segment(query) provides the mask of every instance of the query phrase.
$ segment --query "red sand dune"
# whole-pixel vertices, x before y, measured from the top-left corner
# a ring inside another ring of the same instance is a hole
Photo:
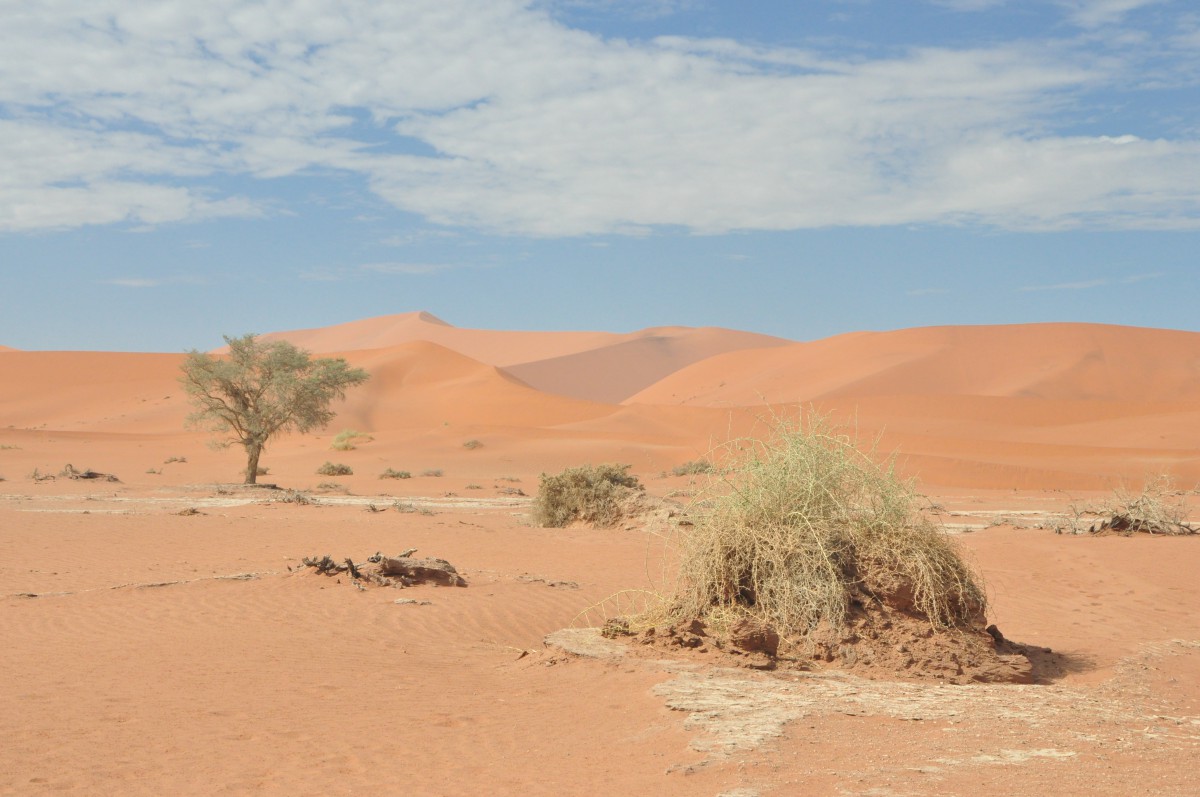
[[[551,393],[614,403],[620,402],[689,365],[725,353],[788,345],[786,340],[716,328],[661,328],[647,330],[627,336],[625,340],[580,352],[507,366],[506,370],[532,386]]]
[[[501,366],[537,390],[595,401],[618,402],[685,366],[728,351],[788,344],[784,339],[759,334],[716,328],[660,327],[624,334],[600,332],[539,332],[466,329],[452,326],[428,313],[416,312],[361,320],[329,327],[267,334],[264,339],[285,339],[309,351],[325,353],[384,348],[417,341],[432,342],[486,364]]]
[[[351,393],[334,426],[374,433],[377,456],[396,461],[407,451],[425,451],[435,461],[470,437],[489,436],[493,443],[473,461],[519,460],[524,452],[536,469],[594,459],[617,459],[657,471],[701,455],[729,436],[767,432],[768,415],[811,403],[855,420],[864,436],[882,435],[883,449],[900,451],[902,467],[928,487],[1102,489],[1167,469],[1185,481],[1200,480],[1200,452],[1193,431],[1200,423],[1200,334],[1088,324],[932,328],[846,335],[810,343],[779,344],[776,339],[712,329],[656,329],[620,336],[591,333],[496,333],[453,328],[421,313],[366,321],[287,337],[322,351],[335,342],[345,345],[340,355],[373,373],[372,381]],[[79,352],[5,352],[0,358],[0,403],[5,427],[91,434],[180,436],[188,409],[177,380],[182,355]],[[523,357],[559,353],[501,368],[435,341],[418,339],[367,350],[363,343],[419,334],[450,335],[456,345],[496,357],[501,349]],[[310,469],[311,438],[280,438],[268,456],[296,458],[297,473]],[[667,370],[669,374],[617,405],[611,402]],[[610,402],[561,395],[606,395]],[[198,445],[204,434],[190,433]]]
[[[962,395],[1079,400],[1193,401],[1200,397],[1200,333],[1092,324],[1031,324],[1006,326],[934,327],[875,333],[854,333],[812,342],[714,357],[683,369],[629,398],[628,403],[686,404],[707,406],[805,402],[830,398],[890,395]]]
[[[1192,430],[1200,423],[1200,333],[1088,324],[1033,324],[1009,326],[945,327],[844,335],[814,342],[720,355],[684,368],[626,400],[628,406],[648,404],[700,407],[783,407],[810,404],[855,420],[865,436],[883,433],[884,448],[901,450],[906,470],[928,484],[1013,487],[1106,488],[1167,469],[1189,482],[1200,479],[1200,453]]]
[[[621,337],[612,333],[594,332],[532,332],[465,329],[453,326],[426,312],[413,312],[366,319],[320,328],[276,332],[263,335],[264,339],[285,339],[302,348],[320,354],[365,349],[377,349],[418,341],[435,343],[485,363],[501,366],[573,353],[608,344]]]

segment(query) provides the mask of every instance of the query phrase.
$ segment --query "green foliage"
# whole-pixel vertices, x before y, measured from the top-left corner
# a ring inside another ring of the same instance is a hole
[[[627,473],[630,465],[602,464],[568,468],[558,475],[541,474],[538,494],[532,506],[532,518],[537,525],[560,528],[576,520],[590,522],[600,526],[610,526],[621,518],[623,501],[644,489],[636,477]]]
[[[333,463],[327,460],[323,465],[318,468],[316,472],[318,475],[329,476],[338,476],[353,475],[353,471],[350,466],[340,463]]]
[[[413,475],[408,471],[398,471],[389,467],[389,468],[379,475],[379,479],[410,479]]]
[[[224,442],[241,444],[247,452],[246,484],[256,483],[258,460],[268,441],[277,434],[293,431],[303,433],[326,426],[335,414],[329,407],[333,400],[343,398],[348,388],[365,382],[369,375],[361,369],[350,368],[344,359],[312,359],[310,354],[285,341],[262,342],[256,335],[250,334],[237,338],[224,337],[230,348],[228,356],[219,357],[192,350],[182,365],[181,382],[195,409],[188,419],[191,425],[231,435]]]
[[[370,442],[374,439],[371,435],[358,431],[347,429],[336,435],[331,445],[331,449],[342,451],[348,451],[355,450],[358,442],[365,443]]]

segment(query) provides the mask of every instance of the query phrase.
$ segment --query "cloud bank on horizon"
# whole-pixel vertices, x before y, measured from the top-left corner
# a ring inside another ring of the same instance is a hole
[[[1155,0],[940,0],[911,4],[913,19],[884,39],[838,22],[848,9],[905,14],[878,0],[827,0],[805,28],[744,27],[732,36],[709,18],[721,11],[703,0],[544,0],[409,0],[399,3],[282,0],[130,3],[117,0],[0,0],[0,159],[0,232],[21,233],[105,225],[152,225],[287,213],[288,196],[272,193],[273,180],[291,176],[350,175],[374,196],[431,224],[542,238],[643,233],[661,227],[700,233],[855,226],[964,225],[1009,230],[1193,230],[1200,226],[1200,126],[1194,92],[1200,72],[1200,16],[1189,3]],[[378,270],[410,273],[416,266],[383,263]]]

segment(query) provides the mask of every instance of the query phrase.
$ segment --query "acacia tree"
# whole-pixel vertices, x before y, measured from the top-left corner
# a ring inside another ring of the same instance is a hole
[[[253,333],[237,338],[224,337],[230,349],[227,356],[216,356],[194,350],[190,351],[181,367],[184,374],[180,380],[196,410],[187,418],[190,425],[232,434],[222,445],[241,444],[248,455],[245,484],[256,484],[260,457],[269,439],[279,433],[290,431],[303,433],[326,426],[335,414],[329,407],[334,398],[344,398],[347,388],[363,383],[370,377],[364,369],[350,368],[345,360],[329,358],[312,359],[311,354],[285,341],[262,342]]]

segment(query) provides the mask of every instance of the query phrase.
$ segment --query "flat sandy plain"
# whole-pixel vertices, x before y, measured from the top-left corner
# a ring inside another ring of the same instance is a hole
[[[496,332],[455,328],[424,313],[284,334],[305,349],[345,357],[373,374],[322,434],[282,438],[266,451],[264,481],[306,492],[312,504],[287,503],[287,491],[239,489],[240,451],[208,449],[207,435],[183,429],[187,407],[176,381],[181,354],[0,351],[0,602],[5,640],[0,697],[0,794],[471,794],[888,795],[1199,794],[1194,767],[1200,753],[1200,538],[1062,536],[1051,530],[1072,505],[1167,471],[1186,489],[1200,481],[1200,334],[1096,325],[938,328],[849,335],[804,344],[720,329],[662,328],[630,334]],[[770,416],[811,404],[849,419],[927,493],[988,582],[994,622],[1014,641],[1052,648],[1058,657],[1037,684],[952,686],[930,681],[865,680],[852,671],[757,672],[692,655],[578,657],[543,643],[548,633],[589,623],[587,609],[624,590],[662,589],[671,569],[670,536],[686,531],[660,516],[613,529],[531,527],[527,514],[539,474],[586,462],[628,462],[653,496],[686,504],[700,484],[664,473],[732,437],[766,433]],[[470,586],[360,589],[299,567],[308,555],[362,558],[409,549],[453,562]],[[120,482],[32,479],[69,465],[117,475]],[[351,452],[328,447],[342,428],[373,435]],[[325,460],[351,465],[354,475],[330,478],[314,474]],[[386,468],[411,471],[411,480],[380,480]]]

